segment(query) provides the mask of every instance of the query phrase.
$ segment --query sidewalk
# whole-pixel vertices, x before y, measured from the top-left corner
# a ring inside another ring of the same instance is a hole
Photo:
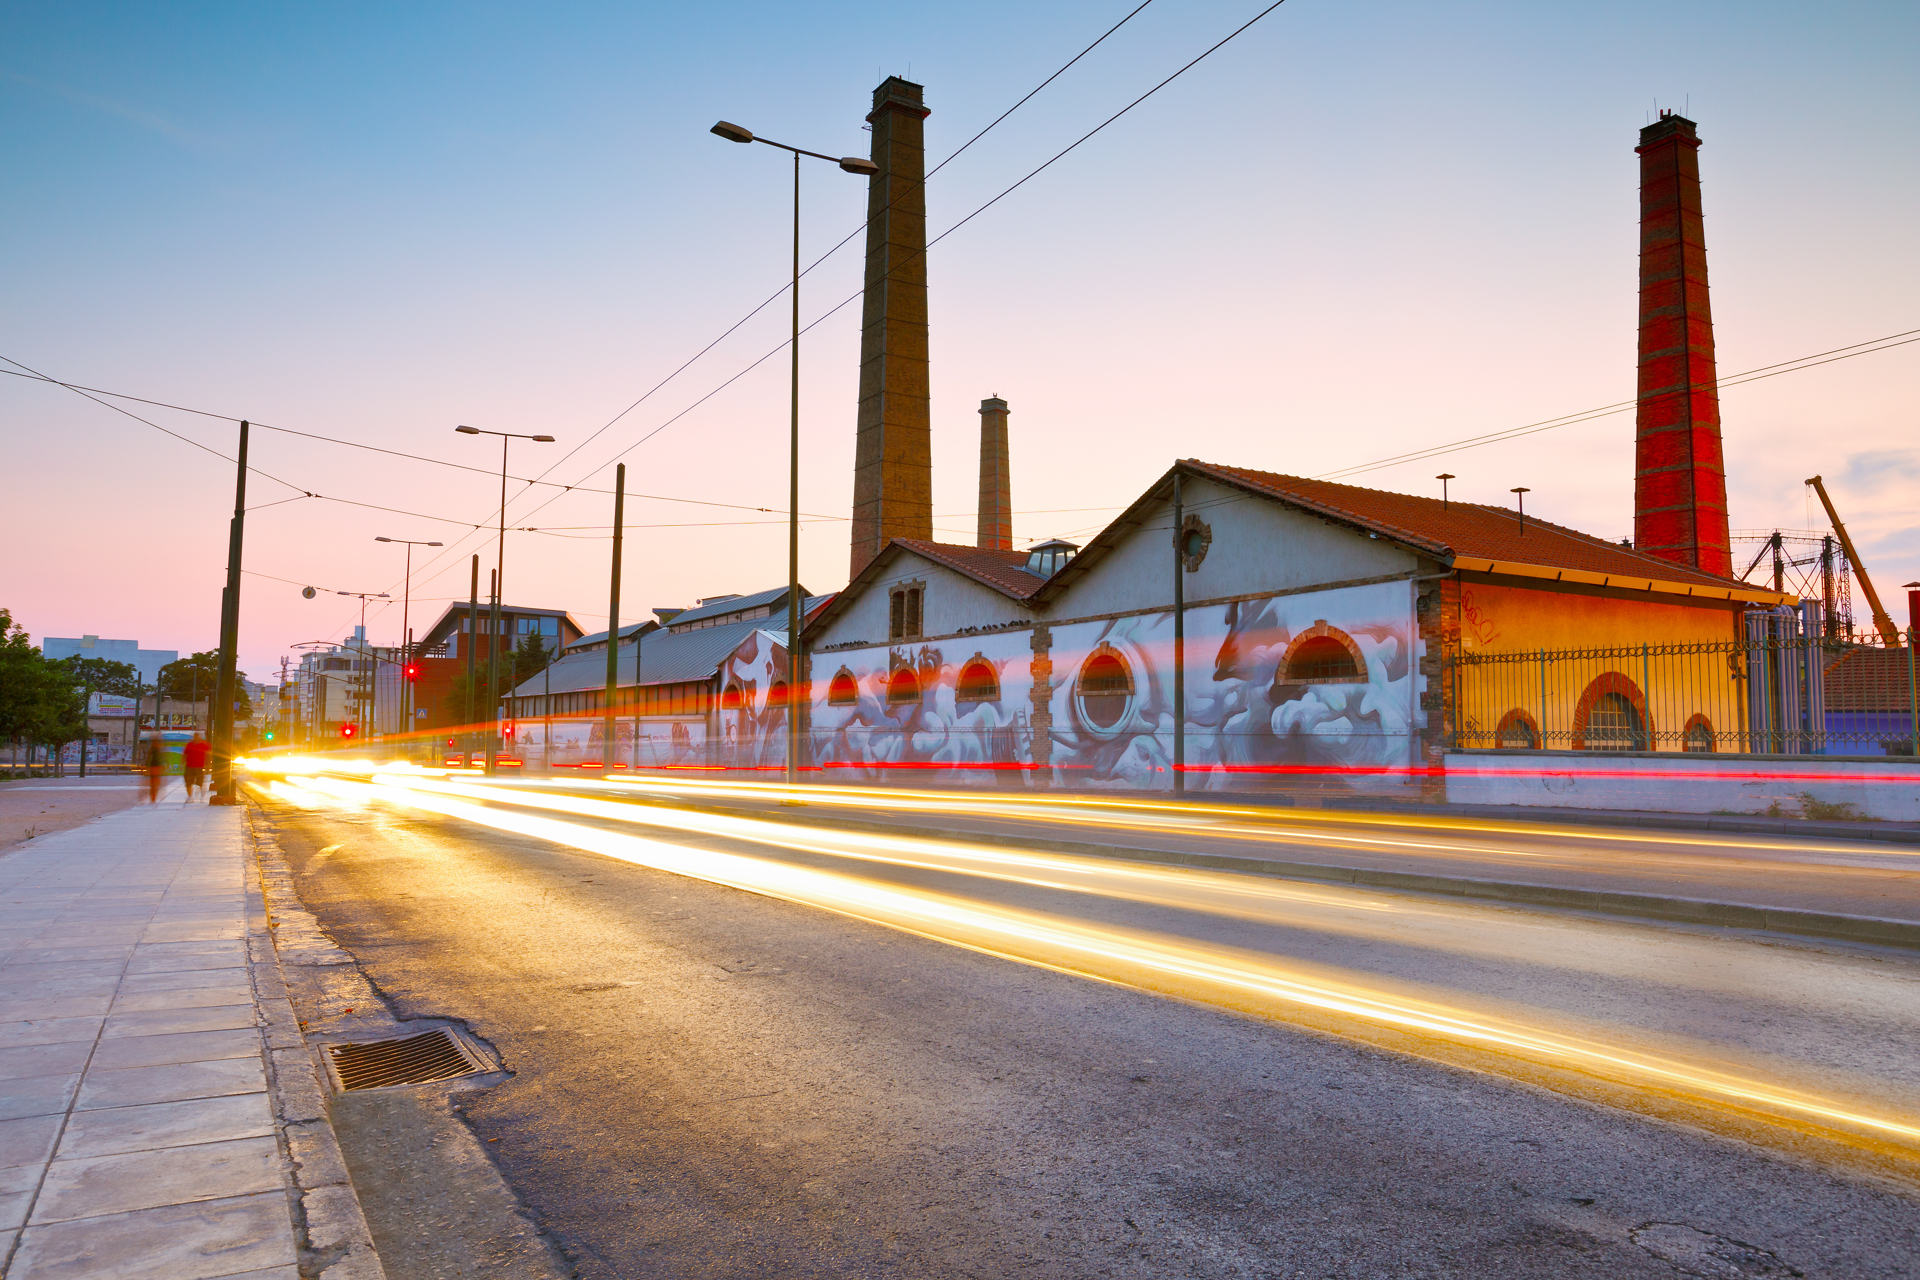
[[[269,959],[263,976],[249,962],[249,933],[265,931],[257,879],[249,865],[242,808],[180,805],[181,787],[173,780],[159,805],[134,807],[40,838],[0,858],[0,1275],[10,1280],[209,1280],[298,1280],[306,1215],[269,1071],[285,1076],[289,1050],[312,1069]],[[308,1275],[378,1275],[377,1263],[359,1256],[355,1270],[330,1271],[310,1249]]]

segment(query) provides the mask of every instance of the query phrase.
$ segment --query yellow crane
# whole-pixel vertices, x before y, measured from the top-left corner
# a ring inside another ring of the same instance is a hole
[[[1900,633],[1884,609],[1858,553],[1836,511],[1819,475],[1815,475],[1804,482],[1812,487],[1822,503],[1836,535],[1868,602],[1873,622],[1883,641],[1890,648],[1897,647],[1902,643]]]

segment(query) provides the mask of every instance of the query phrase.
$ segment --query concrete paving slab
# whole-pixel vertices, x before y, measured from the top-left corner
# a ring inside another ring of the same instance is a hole
[[[258,1056],[241,1058],[89,1072],[81,1086],[75,1110],[86,1110],[252,1092],[264,1092],[267,1087],[263,1063]]]
[[[267,1094],[243,1094],[130,1107],[77,1112],[69,1121],[56,1154],[56,1161],[273,1135],[274,1117]]]
[[[132,993],[122,993],[111,1002],[113,1013],[206,1007],[231,1004],[251,998],[250,989],[236,989],[232,984],[212,988]]]
[[[296,1262],[285,1194],[278,1191],[163,1207],[31,1227],[24,1233],[8,1280],[210,1280],[214,1277],[235,1277],[261,1271],[291,1273]]]
[[[106,1019],[102,1036],[106,1039],[174,1033],[237,1029],[256,1026],[257,1015],[253,1004],[236,1004],[180,1009],[165,1009],[113,1014]]]
[[[80,1077],[78,1073],[23,1078],[0,1081],[0,1120],[35,1116],[64,1114],[71,1104]]]
[[[58,1158],[51,1164],[30,1220],[35,1224],[89,1217],[284,1189],[278,1144],[272,1137],[253,1137],[234,1140],[86,1158]]]
[[[50,1159],[64,1116],[48,1115],[0,1121],[0,1167],[43,1164]]]
[[[77,1072],[85,1067],[93,1047],[91,1041],[60,1041],[0,1049],[0,1081]]]
[[[16,1229],[23,1226],[32,1201],[32,1194],[29,1189],[16,1192],[0,1193],[0,1229]]]
[[[242,965],[184,971],[129,974],[120,980],[119,989],[124,994],[139,994],[151,992],[191,991],[207,989],[245,987],[250,992],[246,968]]]
[[[102,1018],[39,1018],[0,1023],[0,1048],[5,1048],[71,1041],[92,1041],[100,1034]]]
[[[174,923],[150,925],[140,932],[136,941],[147,943],[173,941],[208,940],[232,937],[245,928],[243,922],[236,918],[226,918],[215,921]]]
[[[259,1031],[252,1027],[246,1028],[125,1037],[102,1041],[93,1052],[93,1068],[110,1070],[256,1056],[260,1053]]]
[[[243,944],[235,942],[214,945],[190,944],[191,949],[180,949],[168,944],[140,946],[125,967],[128,975],[213,970],[243,966],[246,958]]]

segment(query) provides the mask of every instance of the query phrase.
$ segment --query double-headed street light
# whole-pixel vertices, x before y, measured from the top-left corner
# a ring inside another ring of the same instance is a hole
[[[775,142],[724,120],[711,127],[711,133],[735,143],[758,142],[791,152],[793,156],[794,178],[790,356],[791,366],[790,478],[789,559],[786,702],[787,740],[785,779],[789,786],[796,781],[799,755],[801,679],[800,669],[801,605],[798,572],[799,435],[800,243],[800,156],[825,160],[852,174],[872,177],[879,169],[871,160],[852,156],[836,157]]]
[[[376,536],[375,542],[399,544],[406,546],[406,565],[403,580],[403,623],[402,634],[403,694],[402,735],[411,735],[414,729],[412,636],[410,630],[410,592],[411,548],[416,545],[440,548],[444,543],[437,541],[397,539],[384,536]]]
[[[499,641],[500,610],[504,589],[503,573],[504,561],[504,514],[506,503],[508,448],[511,440],[516,438],[550,444],[556,440],[552,435],[505,432],[460,425],[455,428],[458,433],[472,435],[493,435],[502,438],[502,462],[496,570],[490,622],[488,691],[496,709],[499,704],[496,687]],[[488,739],[485,755],[485,768],[488,775],[495,774],[497,766],[498,728],[496,723],[496,730]],[[469,618],[470,630],[474,620]]]

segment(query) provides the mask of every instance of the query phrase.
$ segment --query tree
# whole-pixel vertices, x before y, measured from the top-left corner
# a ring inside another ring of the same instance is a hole
[[[0,738],[10,743],[29,736],[39,714],[39,703],[43,695],[42,674],[44,659],[39,649],[31,644],[28,632],[14,624],[9,610],[0,607]]]
[[[211,702],[217,689],[218,680],[219,656],[217,651],[202,651],[168,664],[159,672],[159,682],[165,697],[179,701]],[[237,726],[252,717],[251,699],[245,688],[245,672],[236,672],[234,718]]]
[[[531,632],[523,637],[512,653],[513,672],[509,689],[516,687],[545,669],[553,659],[554,655],[546,646],[543,637],[537,632]]]

